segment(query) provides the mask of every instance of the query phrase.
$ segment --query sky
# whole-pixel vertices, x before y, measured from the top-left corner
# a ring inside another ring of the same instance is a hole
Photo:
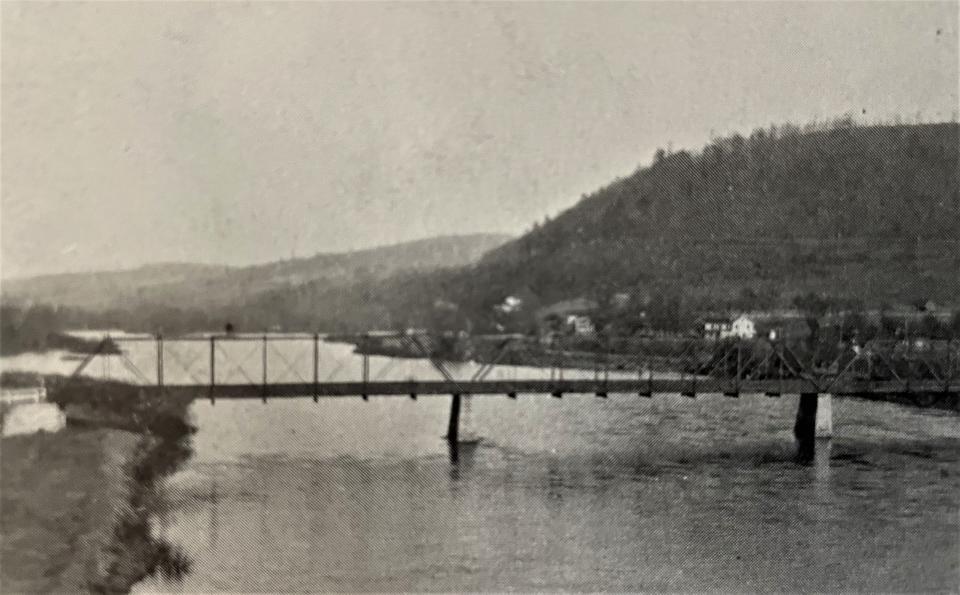
[[[518,233],[574,204],[582,196],[650,161],[657,147],[698,149],[714,137],[784,122],[800,123],[851,114],[865,121],[894,119],[936,121],[954,119],[958,108],[958,2],[810,3],[135,3],[4,3],[0,11],[0,275],[4,277],[121,268],[168,261],[245,264],[387,244],[438,235],[480,232]]]

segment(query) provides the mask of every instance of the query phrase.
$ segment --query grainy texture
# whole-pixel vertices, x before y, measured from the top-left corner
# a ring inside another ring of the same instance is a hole
[[[385,591],[954,592],[960,581],[960,2],[628,2],[624,3],[34,2],[0,1],[0,179],[0,384],[49,395],[49,429],[67,419],[65,432],[2,439],[2,592],[381,592]],[[7,390],[0,413],[4,430],[30,431],[25,397]]]
[[[132,458],[139,439],[137,435],[115,430],[68,430],[57,433],[4,438],[0,444],[0,456],[2,460],[0,524],[3,536],[0,587],[4,592],[68,592],[83,591],[106,572],[105,563],[109,556],[108,549],[114,542],[113,529],[118,513],[125,508],[130,482],[125,470]]]

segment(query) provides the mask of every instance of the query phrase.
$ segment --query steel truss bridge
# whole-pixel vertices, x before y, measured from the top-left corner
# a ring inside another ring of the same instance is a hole
[[[447,336],[396,333],[360,336],[358,354],[352,345],[327,342],[321,334],[229,334],[168,337],[144,335],[107,336],[79,364],[69,380],[94,377],[120,381],[147,390],[195,398],[224,399],[314,398],[358,396],[365,400],[372,396],[452,396],[448,439],[457,441],[461,396],[544,394],[559,398],[568,393],[591,393],[603,398],[612,393],[632,393],[642,397],[671,393],[692,397],[710,393],[736,397],[745,393],[777,397],[784,394],[802,395],[795,432],[802,444],[816,412],[816,394],[855,395],[871,398],[898,395],[923,405],[960,396],[960,340],[874,340],[860,345],[844,343],[833,345],[761,340],[707,340],[699,338],[613,338],[591,343],[573,339],[545,344],[520,336],[483,336],[457,341]],[[463,343],[474,360],[461,363],[443,355],[440,346]],[[401,353],[404,357],[375,356],[370,352]]]

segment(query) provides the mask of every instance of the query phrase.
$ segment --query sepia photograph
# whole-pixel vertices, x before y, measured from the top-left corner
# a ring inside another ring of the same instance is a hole
[[[960,577],[960,1],[282,1],[0,0],[0,589],[1,593],[958,593]]]

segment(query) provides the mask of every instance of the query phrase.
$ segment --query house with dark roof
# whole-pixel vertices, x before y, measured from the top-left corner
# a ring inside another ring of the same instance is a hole
[[[542,338],[548,338],[557,334],[571,334],[581,336],[593,336],[596,331],[592,316],[599,307],[598,303],[586,298],[581,297],[558,302],[538,310],[536,316],[540,326],[540,333]]]

